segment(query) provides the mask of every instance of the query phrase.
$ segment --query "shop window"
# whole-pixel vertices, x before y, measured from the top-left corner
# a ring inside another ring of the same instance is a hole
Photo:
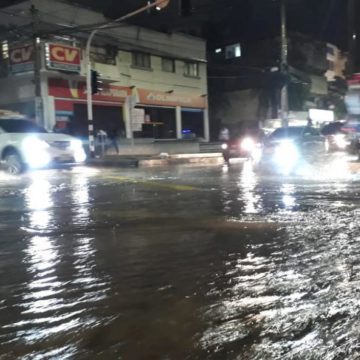
[[[199,64],[194,62],[185,62],[184,70],[184,74],[185,76],[194,77],[199,77]]]
[[[134,52],[133,54],[132,52],[132,64],[135,68],[136,67],[147,69],[150,69],[151,67],[151,58],[150,54],[138,52]]]
[[[182,110],[182,134],[183,138],[187,139],[198,138],[204,138],[204,120],[203,122],[204,116],[202,110],[188,109],[190,110],[184,109],[186,110]]]
[[[162,71],[167,72],[175,73],[175,63],[174,59],[164,58],[162,58]]]

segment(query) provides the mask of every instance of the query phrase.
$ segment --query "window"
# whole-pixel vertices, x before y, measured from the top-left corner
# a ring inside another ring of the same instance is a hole
[[[327,53],[330,55],[334,56],[335,54],[335,50],[333,46],[327,45]]]
[[[198,63],[190,62],[185,62],[184,73],[185,76],[195,77],[199,77],[199,65]]]
[[[35,124],[30,121],[13,119],[0,119],[0,128],[4,131],[8,133],[46,133],[47,131],[43,128]]]
[[[132,53],[132,64],[133,66],[142,68],[149,69],[151,68],[151,59],[150,54],[135,52],[136,53]]]
[[[165,72],[169,72],[174,73],[175,71],[175,61],[172,59],[166,58],[162,58],[162,70]]]
[[[118,49],[109,47],[105,48],[96,47],[92,47],[90,55],[93,62],[111,65],[116,65],[116,62],[117,50]]]
[[[235,43],[237,44],[230,45],[225,47],[225,58],[228,59],[238,58],[241,57],[241,48],[240,43]]]
[[[311,136],[320,136],[320,135],[319,131],[313,128],[309,127],[307,127],[304,131],[304,137]]]

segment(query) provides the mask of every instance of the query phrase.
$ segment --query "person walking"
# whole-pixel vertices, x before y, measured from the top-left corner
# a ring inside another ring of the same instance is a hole
[[[108,137],[110,141],[110,143],[109,148],[113,147],[115,150],[117,154],[119,154],[118,137],[118,132],[117,128],[113,128],[107,132]]]

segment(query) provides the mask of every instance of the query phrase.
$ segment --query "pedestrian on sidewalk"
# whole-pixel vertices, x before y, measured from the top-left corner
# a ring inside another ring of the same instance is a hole
[[[229,141],[230,137],[230,133],[229,130],[226,126],[222,126],[222,127],[219,134],[219,140],[222,141]]]
[[[117,128],[113,128],[107,132],[108,136],[108,137],[110,141],[109,149],[108,150],[113,147],[115,150],[117,154],[119,154],[118,137],[118,130]]]

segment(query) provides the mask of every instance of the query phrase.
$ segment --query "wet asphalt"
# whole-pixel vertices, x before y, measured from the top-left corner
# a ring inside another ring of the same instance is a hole
[[[256,173],[250,163],[229,166],[156,168],[152,169],[108,169],[76,168],[72,170],[52,170],[33,172],[17,178],[0,173],[0,359],[132,359],[137,360],[202,359],[275,360],[300,359],[360,359],[360,177],[348,174],[338,165],[323,171],[315,168],[301,175],[289,176]]]

